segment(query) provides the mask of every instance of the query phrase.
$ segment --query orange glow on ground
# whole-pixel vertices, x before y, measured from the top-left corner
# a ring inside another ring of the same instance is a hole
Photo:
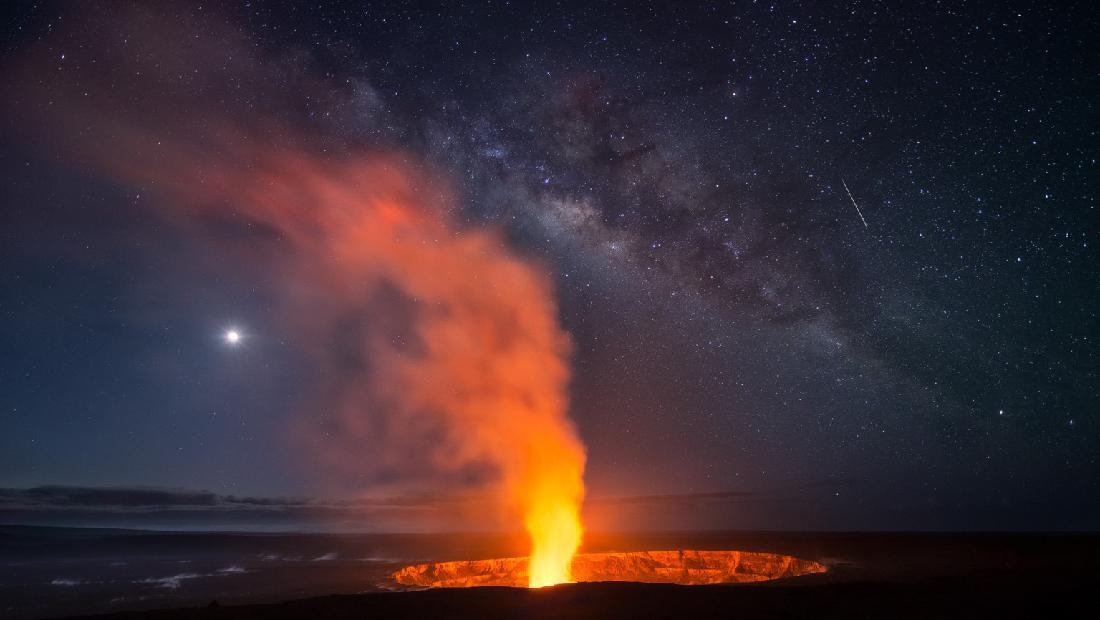
[[[759,582],[826,572],[826,567],[818,562],[779,554],[736,551],[708,551],[680,550],[580,554],[573,557],[570,566],[570,581],[585,582],[623,581],[688,585]],[[395,572],[392,576],[399,584],[418,587],[536,586],[528,571],[531,564],[528,558],[502,558],[487,560],[460,561],[413,565]]]

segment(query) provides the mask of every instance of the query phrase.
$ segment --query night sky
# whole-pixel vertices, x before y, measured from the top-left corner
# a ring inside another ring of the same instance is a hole
[[[298,331],[281,316],[294,288],[257,257],[275,251],[230,205],[214,222],[181,221],[153,188],[100,164],[154,156],[129,152],[123,121],[176,146],[226,130],[328,158],[387,151],[449,186],[463,227],[502,230],[510,250],[540,266],[556,291],[559,320],[573,342],[569,413],[587,447],[586,483],[591,506],[634,506],[597,526],[834,529],[1100,529],[1099,239],[1100,15],[1090,2],[850,3],[781,2],[683,3],[333,3],[315,7],[253,1],[227,6],[132,8],[116,3],[13,3],[3,9],[3,115],[0,136],[0,516],[19,520],[34,486],[91,487],[88,497],[65,492],[55,508],[95,504],[104,487],[206,490],[202,506],[232,497],[358,497],[373,492],[378,479],[334,467],[296,439],[333,381],[327,366],[312,363],[318,347],[340,357],[341,335]],[[378,319],[367,310],[340,323],[351,332]]]

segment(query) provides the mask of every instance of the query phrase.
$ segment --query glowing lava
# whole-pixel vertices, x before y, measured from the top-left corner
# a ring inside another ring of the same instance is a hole
[[[532,539],[532,550],[529,569],[529,587],[535,588],[573,581],[570,568],[572,559],[580,543],[581,527],[573,507],[565,505],[558,505],[528,516],[527,522]]]
[[[536,588],[574,581],[571,574],[571,564],[576,551],[580,544],[582,531],[578,515],[578,502],[567,497],[550,496],[540,500],[533,505],[526,516],[525,523],[532,540],[532,548],[529,566],[529,587]]]
[[[690,585],[757,582],[826,572],[826,567],[818,562],[785,555],[755,552],[679,550],[581,554],[573,557],[570,569],[573,580],[581,582],[623,581]],[[504,558],[500,559],[446,562],[408,566],[391,575],[401,585],[424,587],[524,586],[535,582],[528,575],[529,558]]]
[[[560,414],[548,412],[545,429],[531,434],[532,442],[524,452],[525,463],[520,478],[511,485],[513,492],[518,494],[518,502],[531,543],[529,579],[528,586],[535,588],[573,581],[571,573],[571,562],[581,542],[582,530],[579,514],[584,492],[583,473],[585,458],[584,448],[568,420]]]

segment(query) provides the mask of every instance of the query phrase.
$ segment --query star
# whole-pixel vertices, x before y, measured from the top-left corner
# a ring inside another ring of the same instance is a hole
[[[240,331],[236,329],[227,329],[224,334],[223,337],[226,343],[233,346],[239,345],[242,339],[242,335]]]

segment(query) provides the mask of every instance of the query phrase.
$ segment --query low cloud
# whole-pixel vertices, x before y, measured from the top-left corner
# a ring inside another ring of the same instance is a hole
[[[461,514],[463,506],[475,503],[475,498],[447,497],[415,497],[334,499],[240,496],[173,488],[143,487],[108,487],[41,486],[21,489],[0,489],[0,522],[11,524],[83,526],[116,526],[179,529],[265,529],[369,530],[388,531],[428,529],[436,516],[451,509]]]
[[[30,488],[0,488],[0,523],[43,526],[122,527],[180,530],[284,530],[394,532],[406,531],[491,530],[500,528],[499,516],[483,511],[485,498],[480,496],[438,496],[366,497],[333,499],[315,498],[240,496],[215,493],[211,491],[153,487],[38,486]],[[761,500],[759,493],[742,491],[723,491],[705,493],[590,497],[587,502],[588,509],[607,517],[609,524],[617,521],[615,515],[641,510],[651,514],[695,508],[709,511],[727,505]]]

